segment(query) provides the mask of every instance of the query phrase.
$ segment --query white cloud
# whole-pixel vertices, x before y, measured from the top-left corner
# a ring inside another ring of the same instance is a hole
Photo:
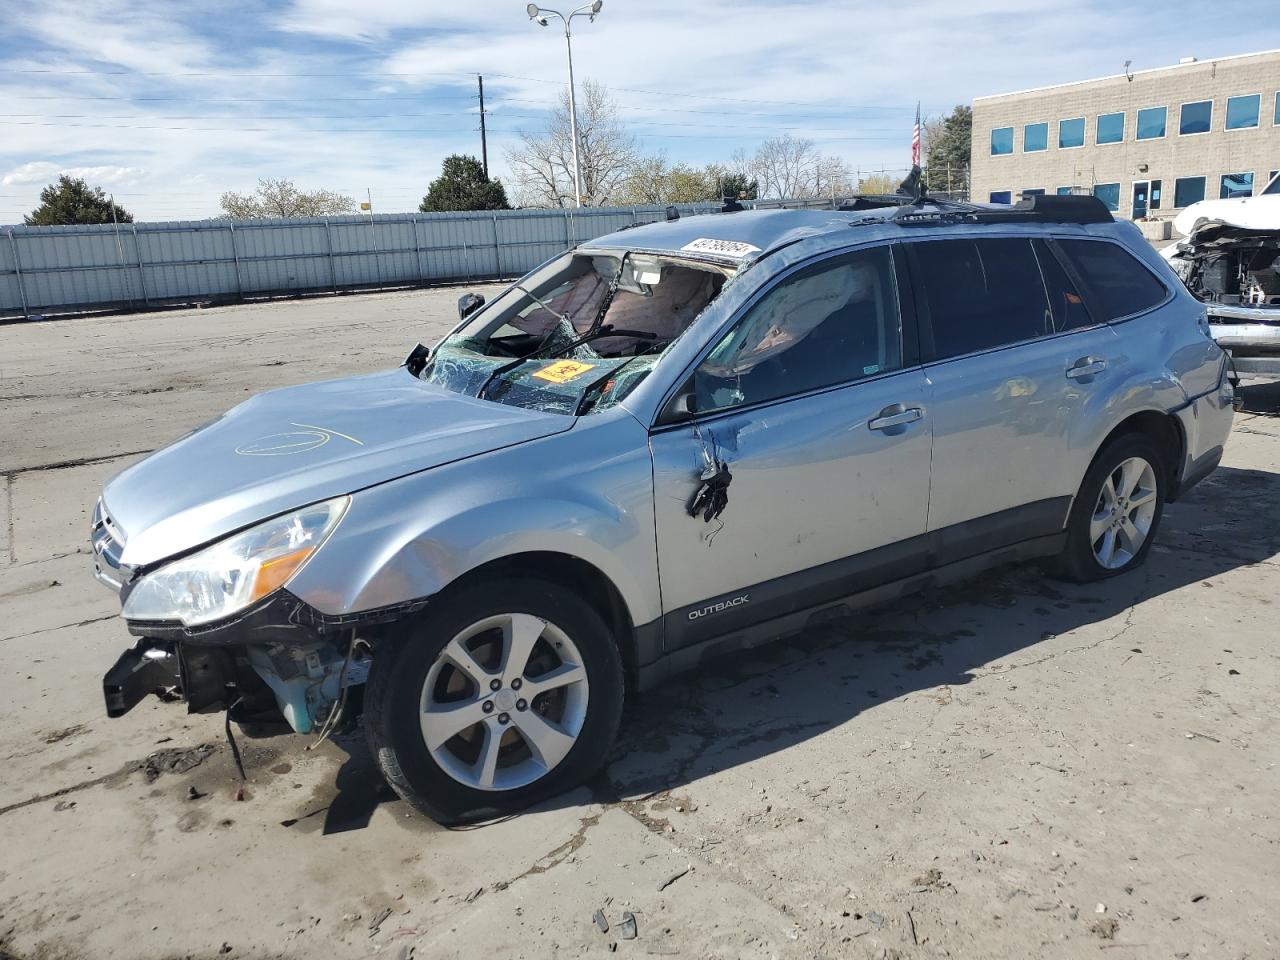
[[[371,187],[378,209],[413,209],[449,152],[479,153],[474,74],[485,74],[492,169],[504,173],[503,152],[523,128],[535,127],[562,90],[565,64],[562,33],[529,23],[520,0],[361,0],[287,0],[276,12],[238,0],[177,4],[154,0],[44,0],[7,9],[0,37],[0,185],[0,223],[14,221],[35,204],[40,187],[66,170],[108,187],[140,219],[213,216],[222,191],[251,189],[260,176],[290,176],[302,185],[361,195]],[[1127,58],[1139,68],[1169,63],[1189,51],[1204,57],[1280,45],[1280,26],[1255,25],[1247,40],[1239,40],[1230,21],[1197,0],[1166,0],[1160,18],[1109,0],[904,0],[889,5],[817,0],[798,5],[752,0],[608,0],[597,22],[573,21],[576,76],[605,82],[647,150],[665,150],[671,161],[708,162],[781,130],[812,138],[859,170],[904,166],[916,99],[934,114],[979,95],[1118,72]]]
[[[44,185],[64,174],[70,177],[84,179],[94,184],[127,184],[144,178],[147,172],[144,168],[128,166],[63,166],[50,161],[35,161],[19,165],[0,177],[0,185],[9,186],[33,184]]]

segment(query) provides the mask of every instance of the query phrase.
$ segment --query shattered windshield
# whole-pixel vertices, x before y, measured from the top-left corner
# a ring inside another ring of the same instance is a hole
[[[593,255],[570,253],[536,270],[485,307],[438,346],[420,375],[425,380],[457,392],[531,409],[575,415],[597,412],[617,404],[648,376],[662,354],[718,294],[729,276],[726,269],[678,259],[642,254]]]

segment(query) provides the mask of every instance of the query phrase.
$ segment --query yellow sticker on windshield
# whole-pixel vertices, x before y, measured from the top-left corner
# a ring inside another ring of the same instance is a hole
[[[582,363],[571,360],[560,360],[532,374],[534,378],[541,379],[552,383],[561,384],[569,382],[578,378],[596,367],[598,365]]]

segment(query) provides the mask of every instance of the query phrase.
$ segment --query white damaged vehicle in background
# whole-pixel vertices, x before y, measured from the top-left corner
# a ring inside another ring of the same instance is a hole
[[[1204,201],[1191,205],[1174,219],[1173,226],[1185,239],[1160,251],[1195,296],[1206,304],[1211,335],[1231,356],[1237,376],[1280,378],[1280,174],[1275,175],[1258,196]]]

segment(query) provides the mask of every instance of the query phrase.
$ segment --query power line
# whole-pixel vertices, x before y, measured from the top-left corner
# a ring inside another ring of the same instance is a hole
[[[51,75],[97,75],[120,76],[199,77],[263,79],[348,79],[356,77],[383,78],[408,77],[439,77],[470,80],[476,73],[449,73],[420,71],[398,72],[381,71],[369,72],[352,71],[339,73],[255,73],[227,71],[155,71],[30,68],[0,68],[0,73]],[[721,96],[677,91],[661,91],[649,89],[609,86],[609,90],[642,94],[648,96],[674,97],[695,100],[780,106],[834,106],[829,103]],[[563,86],[562,80],[490,73],[489,76],[503,79]],[[897,111],[910,108],[902,105],[866,105],[867,109]]]
[[[40,119],[133,120],[158,121],[213,121],[217,120],[278,121],[408,119],[431,117],[456,117],[460,119],[473,120],[480,118],[481,114],[435,113],[344,114],[237,115],[152,115],[48,114],[0,113],[0,118]],[[847,133],[847,128],[825,130],[807,125],[745,124],[710,124],[699,122],[627,120],[625,126],[649,126],[694,127],[700,129],[749,129],[794,131],[799,130],[821,133]],[[496,116],[504,118],[546,119],[544,114],[502,112]],[[861,128],[861,132],[896,133],[893,128]]]
[[[0,121],[0,126],[24,126],[66,128],[149,130],[165,131],[301,133],[296,127],[218,126],[202,126],[155,124],[51,123],[39,121],[10,121]],[[458,134],[457,128],[445,129],[415,127],[405,128],[373,127],[329,127],[312,131],[318,134],[345,133],[385,134],[394,133],[417,134]],[[636,135],[642,139],[758,140],[758,135],[670,134],[639,131]],[[897,135],[873,137],[838,137],[816,136],[806,138],[821,142],[892,141],[902,139]],[[498,132],[514,135],[521,133],[520,129],[512,129]]]

